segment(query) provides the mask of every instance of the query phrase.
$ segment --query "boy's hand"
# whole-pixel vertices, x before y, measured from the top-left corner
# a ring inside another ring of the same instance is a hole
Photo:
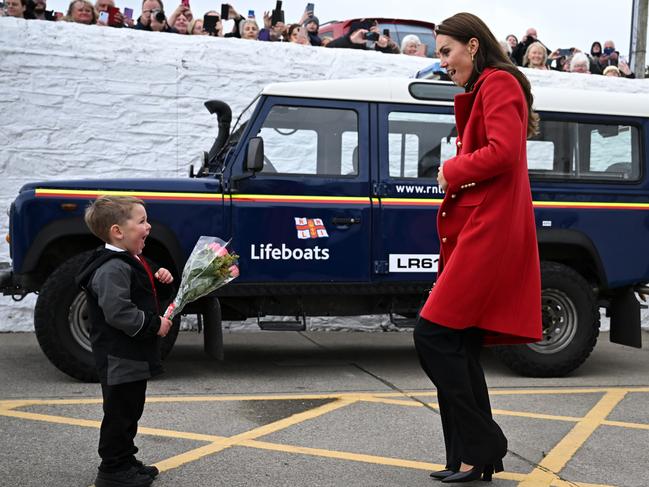
[[[161,321],[160,327],[158,332],[157,335],[163,337],[165,337],[168,333],[172,325],[172,321],[166,318],[162,317],[160,317]]]
[[[168,270],[164,268],[160,268],[154,275],[156,279],[158,279],[161,283],[168,284],[172,283],[173,282],[173,278],[172,274]]]

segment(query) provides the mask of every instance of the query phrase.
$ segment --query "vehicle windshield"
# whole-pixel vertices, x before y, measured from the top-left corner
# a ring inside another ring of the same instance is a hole
[[[227,140],[225,146],[232,145],[237,143],[258,103],[261,96],[261,91],[255,97],[242,111],[239,115],[232,128],[230,135]]]

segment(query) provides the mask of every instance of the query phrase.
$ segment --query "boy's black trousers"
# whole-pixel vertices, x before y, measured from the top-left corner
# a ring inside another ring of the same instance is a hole
[[[479,358],[485,332],[477,328],[470,328],[459,330],[444,327],[426,320],[420,317],[414,331],[415,346],[422,368],[437,388],[438,400],[446,450],[446,468],[458,472],[461,462],[474,466],[494,464],[505,456],[507,449],[507,440],[497,423],[493,420],[485,377]]]
[[[134,443],[139,421],[144,409],[147,380],[143,380],[115,385],[108,385],[102,384],[103,404],[104,415],[101,426],[98,452],[102,460],[98,470],[108,473],[125,470],[132,466],[135,459],[135,454],[138,450]]]

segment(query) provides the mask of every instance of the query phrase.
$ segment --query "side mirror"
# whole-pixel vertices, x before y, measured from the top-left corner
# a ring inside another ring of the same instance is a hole
[[[258,172],[263,169],[264,161],[264,142],[262,137],[254,137],[249,140],[247,150],[244,166],[245,171]]]

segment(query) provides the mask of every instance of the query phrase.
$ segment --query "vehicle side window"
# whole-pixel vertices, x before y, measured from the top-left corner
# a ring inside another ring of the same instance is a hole
[[[292,174],[322,176],[352,176],[358,174],[358,115],[354,110],[276,105],[270,110],[258,135],[263,138],[265,160],[261,174]]]
[[[425,113],[391,112],[388,119],[389,125],[388,145],[389,167],[389,177],[394,178],[436,178],[440,163],[456,155],[456,148],[455,143],[456,137],[454,117],[450,115]]]
[[[533,179],[560,178],[570,180],[626,180],[630,181],[637,180],[640,175],[639,152],[639,133],[636,127],[628,125],[586,123],[566,121],[541,121],[539,134],[527,143],[528,159],[528,168]]]

